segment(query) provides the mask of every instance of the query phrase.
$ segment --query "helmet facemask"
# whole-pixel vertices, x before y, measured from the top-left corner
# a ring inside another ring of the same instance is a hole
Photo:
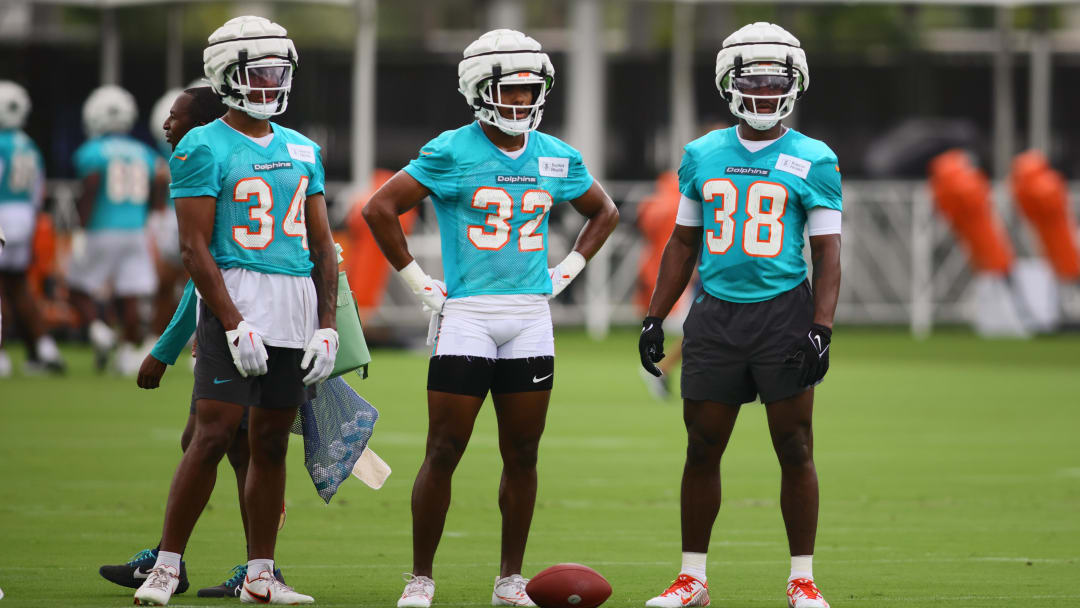
[[[536,129],[541,122],[546,95],[552,84],[552,79],[544,73],[525,70],[508,75],[503,75],[500,65],[494,65],[491,78],[480,81],[477,89],[478,97],[476,102],[479,107],[477,114],[478,120],[492,125],[508,135],[520,135]],[[523,85],[528,86],[533,90],[532,103],[522,105],[505,103],[504,88]],[[500,109],[506,110],[513,118],[505,117]]]
[[[253,60],[247,60],[246,51],[240,51],[240,60],[225,70],[223,91],[225,95],[223,104],[240,110],[257,119],[266,119],[286,112],[295,64],[291,58],[277,57],[263,57]]]
[[[767,130],[792,113],[800,90],[799,81],[801,73],[792,67],[790,55],[784,65],[774,62],[759,62],[743,65],[740,57],[735,57],[735,67],[724,79],[721,89],[724,96],[729,102],[730,111],[756,130]]]

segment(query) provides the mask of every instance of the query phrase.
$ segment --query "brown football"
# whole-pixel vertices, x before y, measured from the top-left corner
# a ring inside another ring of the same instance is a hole
[[[526,594],[541,608],[594,608],[601,605],[612,593],[612,587],[604,577],[594,570],[584,565],[573,563],[563,563],[546,568],[532,577],[526,587]]]

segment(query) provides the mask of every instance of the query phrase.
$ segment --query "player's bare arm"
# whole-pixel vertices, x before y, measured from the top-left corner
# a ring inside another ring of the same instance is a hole
[[[93,209],[94,201],[100,185],[101,175],[98,173],[92,173],[83,178],[81,185],[82,187],[80,195],[76,203],[76,207],[81,227],[85,227],[88,223]]]
[[[684,291],[691,278],[702,240],[702,228],[698,226],[688,226],[676,224],[662,255],[656,286],[651,298],[647,316],[652,317],[665,318]]]
[[[414,259],[408,251],[407,242],[398,217],[416,206],[431,192],[414,178],[404,171],[399,171],[374,194],[361,212],[369,226],[378,245],[391,264],[396,270],[400,270],[411,263]]]
[[[614,203],[599,183],[594,181],[588,190],[581,196],[570,202],[577,211],[588,219],[579,234],[574,246],[574,250],[581,254],[587,260],[591,259],[604,243],[614,230],[619,221],[619,213]]]
[[[335,316],[338,286],[336,253],[328,221],[324,194],[320,193],[309,196],[305,204],[305,208],[309,249],[309,256],[314,266],[311,274],[316,290],[319,327],[336,329],[336,320]]]
[[[235,329],[243,319],[235,304],[228,293],[220,270],[210,253],[209,246],[213,229],[216,201],[213,196],[177,198],[175,202],[178,224],[182,263],[192,279],[199,293],[210,309],[228,331]]]
[[[812,285],[814,297],[814,323],[822,325],[831,329],[833,325],[834,316],[839,294],[841,275],[840,250],[841,246],[841,234],[829,234],[809,237],[809,242],[811,251],[812,273]]]

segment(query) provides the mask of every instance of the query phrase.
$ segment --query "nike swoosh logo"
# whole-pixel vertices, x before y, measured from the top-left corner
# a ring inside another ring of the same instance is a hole
[[[218,378],[214,377],[213,382],[215,384],[223,384],[232,381],[232,379],[226,379],[222,380]]]
[[[540,378],[534,377],[532,381],[534,382],[532,383],[539,383],[553,376],[553,373],[547,375]]]
[[[648,327],[642,330],[642,333],[644,333],[651,330],[654,326],[654,324],[650,324]]]
[[[815,343],[817,349],[820,353],[822,351],[822,347],[821,340],[820,336],[811,336],[811,341]]]
[[[150,572],[148,571],[144,572],[139,566],[132,574],[133,579],[146,579]]]
[[[245,587],[245,588],[250,596],[262,603],[271,603],[271,593],[269,589],[266,592],[265,596],[260,595],[254,592],[249,588]]]
[[[427,152],[422,150],[421,149],[420,154],[425,155],[430,155],[434,152]]]
[[[175,158],[182,161],[186,161],[188,157],[188,155],[181,156],[177,155]]]

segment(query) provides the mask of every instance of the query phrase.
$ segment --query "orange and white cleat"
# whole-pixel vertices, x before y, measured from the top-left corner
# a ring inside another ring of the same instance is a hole
[[[787,591],[788,604],[789,608],[829,608],[829,604],[824,598],[812,579],[804,578],[796,578],[788,582]]]
[[[687,574],[680,574],[676,580],[661,594],[647,601],[645,605],[650,608],[668,608],[701,607],[708,606],[710,602],[707,584]]]

